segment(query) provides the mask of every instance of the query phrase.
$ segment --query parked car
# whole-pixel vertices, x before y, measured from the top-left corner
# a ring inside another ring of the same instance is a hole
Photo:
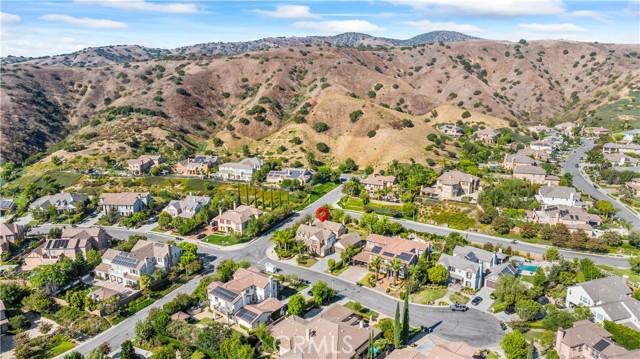
[[[503,331],[507,329],[507,325],[502,321],[498,322],[500,323],[501,328]]]
[[[202,233],[199,234],[194,238],[198,239],[202,239],[206,237],[206,234]]]
[[[476,297],[472,299],[471,304],[475,306],[476,306],[480,303],[482,302],[483,298],[479,297],[481,296],[476,296]]]
[[[182,241],[182,238],[177,236],[176,235],[175,240],[180,241]]]
[[[313,294],[312,289],[309,289],[307,293],[308,295],[313,297]]]
[[[508,306],[510,307],[505,308],[504,313],[510,315],[515,313],[515,310],[513,306]]]
[[[459,311],[466,312],[469,308],[465,305],[459,303],[455,303],[450,305],[450,309],[453,311]]]

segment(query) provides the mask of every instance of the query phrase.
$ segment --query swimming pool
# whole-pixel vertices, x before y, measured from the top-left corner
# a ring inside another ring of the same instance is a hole
[[[519,265],[518,268],[518,272],[523,275],[530,275],[528,276],[534,275],[536,271],[538,268],[538,266],[532,265]]]

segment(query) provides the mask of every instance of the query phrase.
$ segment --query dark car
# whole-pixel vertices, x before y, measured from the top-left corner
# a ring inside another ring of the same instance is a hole
[[[498,322],[500,323],[501,328],[503,331],[507,329],[507,325],[502,321]]]
[[[202,233],[199,234],[194,238],[198,239],[202,239],[206,237],[206,234]]]
[[[313,296],[313,293],[311,288],[310,291],[309,289],[307,293],[309,296]]]
[[[515,313],[515,310],[513,306],[511,306],[507,307],[504,311],[504,313],[510,315]]]
[[[182,241],[182,238],[181,238],[177,236],[176,235],[175,240],[180,241]]]
[[[465,305],[459,303],[455,303],[450,305],[450,309],[453,311],[459,311],[466,312],[469,308]]]
[[[482,298],[478,296],[476,296],[476,297],[472,299],[471,304],[475,306],[477,306],[481,301],[482,303],[483,298]]]

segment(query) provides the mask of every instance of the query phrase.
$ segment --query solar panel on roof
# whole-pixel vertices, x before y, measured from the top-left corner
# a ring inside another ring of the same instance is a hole
[[[55,249],[62,248],[66,248],[66,247],[68,244],[69,240],[65,240],[57,239],[56,241],[55,239],[50,247],[51,248]]]
[[[248,323],[251,323],[257,316],[257,314],[250,311],[244,308],[240,310],[234,315],[238,318]]]
[[[135,268],[140,261],[140,260],[126,256],[126,255],[119,254],[113,259],[112,264],[114,265],[118,265],[127,267],[131,268]]]
[[[389,257],[394,257],[394,254],[389,252],[383,252],[383,255]]]
[[[163,243],[158,242],[154,242],[154,246],[162,248],[162,246],[163,248],[165,244]]]
[[[605,349],[610,345],[609,342],[608,342],[603,339],[602,339],[596,343],[593,347],[593,348],[599,352],[601,352]]]
[[[220,287],[217,287],[213,289],[212,294],[216,297],[220,298],[225,301],[231,301],[236,298],[236,294],[224,288]]]
[[[372,253],[376,253],[376,254],[380,252],[382,249],[382,247],[376,246],[375,245],[371,251]]]
[[[397,257],[401,260],[406,261],[410,260],[413,256],[413,255],[409,253],[404,252],[395,257]]]

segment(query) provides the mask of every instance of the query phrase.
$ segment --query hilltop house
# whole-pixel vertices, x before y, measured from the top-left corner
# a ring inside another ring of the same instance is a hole
[[[627,144],[609,143],[605,143],[602,148],[603,154],[612,153],[625,153],[640,154],[640,145],[632,143]]]
[[[610,131],[608,129],[601,127],[584,127],[583,132],[584,136],[588,136],[591,135],[599,137],[609,135]]]
[[[364,265],[368,266],[374,258],[378,257],[382,260],[383,266],[383,271],[388,276],[393,275],[389,264],[395,259],[399,259],[402,264],[402,267],[399,273],[399,277],[404,277],[408,272],[408,267],[416,264],[420,256],[429,254],[430,248],[430,243],[419,240],[412,240],[395,237],[390,237],[374,234],[369,234],[365,241],[365,246],[361,252],[354,256],[353,260],[355,264]]]
[[[17,224],[13,223],[8,223],[0,222],[0,256],[6,251],[10,251],[11,245],[16,245],[16,241],[20,240],[24,238],[24,234],[23,227]]]
[[[233,274],[233,278],[228,283],[213,282],[207,287],[210,309],[225,316],[228,324],[232,322],[252,329],[259,323],[267,323],[281,316],[285,305],[278,298],[279,283],[272,277],[261,273],[259,269],[252,267],[247,269],[240,268]]]
[[[455,171],[447,171],[438,177],[434,193],[443,199],[454,199],[454,198],[472,194],[480,190],[480,181],[479,177],[454,170]]]
[[[635,196],[640,196],[640,178],[635,178],[630,182],[626,182],[625,185],[626,186],[632,190],[635,194]]]
[[[16,207],[14,200],[9,198],[0,198],[0,216],[3,216],[9,213],[13,212],[13,211]]]
[[[127,160],[128,170],[131,175],[139,175],[143,174],[148,173],[153,166],[157,166],[161,163],[162,157],[159,155],[143,155],[135,159],[131,159]]]
[[[606,153],[602,155],[612,166],[629,167],[633,167],[640,166],[640,159],[635,158],[628,155],[624,153]]]
[[[289,316],[276,324],[270,329],[272,337],[279,341],[279,357],[283,359],[303,358],[360,359],[366,357],[370,335],[375,340],[381,335],[380,330],[372,326],[368,326],[351,310],[339,304],[335,304],[311,319],[306,319],[296,316]]]
[[[246,158],[239,162],[229,162],[220,165],[218,172],[214,174],[215,177],[224,180],[232,180],[250,182],[252,179],[255,172],[264,166],[264,160],[257,158]]]
[[[542,125],[538,125],[534,126],[527,127],[527,128],[531,133],[540,134],[545,134],[551,130],[549,127]]]
[[[177,163],[175,167],[175,172],[179,175],[189,176],[193,176],[200,175],[208,173],[211,169],[213,167],[219,163],[219,156],[202,155],[198,155],[191,159],[184,160]]]
[[[134,214],[143,210],[148,207],[152,200],[151,195],[147,192],[125,192],[121,193],[104,193],[100,196],[99,205],[103,208],[103,213],[107,213],[110,211],[114,211],[123,216]]]
[[[377,196],[376,192],[383,189],[388,188],[393,189],[397,183],[396,177],[392,176],[384,176],[376,174],[373,174],[360,181],[367,192],[372,196]]]
[[[76,212],[83,209],[88,199],[86,195],[77,193],[68,193],[62,192],[54,195],[47,195],[35,200],[29,207],[32,210],[39,210],[46,211],[49,207],[53,206],[59,215],[64,214],[65,210]]]
[[[496,140],[496,138],[501,134],[498,131],[487,127],[487,128],[479,130],[475,133],[476,138],[481,141],[488,144],[495,144]]]
[[[549,185],[540,187],[536,199],[544,205],[549,206],[561,205],[575,207],[583,207],[584,203],[579,195],[573,187]]]
[[[571,308],[577,305],[581,305],[589,308],[596,322],[601,323],[605,320],[612,321],[619,324],[623,324],[632,328],[637,331],[640,331],[640,301],[631,297],[632,289],[626,284],[625,280],[617,276],[610,276],[581,283],[567,288],[567,291],[565,303],[567,307]]]
[[[456,139],[464,135],[464,132],[462,128],[454,125],[446,124],[448,125],[443,125],[438,128],[439,131],[448,136]]]
[[[554,128],[559,131],[563,134],[568,136],[572,136],[574,129],[578,126],[573,123],[569,122],[565,122],[563,123],[557,124]]]
[[[313,172],[308,169],[286,168],[278,171],[274,170],[270,171],[267,175],[266,182],[276,184],[282,184],[283,181],[288,180],[295,180],[299,181],[301,185],[308,183],[311,179]]]
[[[172,217],[193,218],[195,214],[199,212],[201,208],[208,206],[211,202],[211,198],[206,196],[199,196],[187,195],[184,199],[180,200],[171,200],[167,206],[163,210],[163,212],[167,212]]]
[[[238,233],[242,234],[246,228],[249,220],[256,219],[262,215],[263,211],[252,206],[242,205],[236,207],[235,202],[234,203],[234,208],[226,211],[223,214],[220,208],[220,214],[212,219],[211,226],[218,227],[218,231],[226,233]]]
[[[173,267],[178,264],[182,253],[182,248],[164,243],[144,240],[139,240],[134,246],[129,253],[113,249],[109,249],[102,255],[102,263],[95,268],[96,277],[123,284],[130,287],[137,288],[139,285],[139,279],[143,274],[152,275],[155,270],[161,270],[166,273]]]
[[[81,254],[85,259],[89,250],[100,251],[109,247],[111,243],[111,238],[102,227],[89,227],[85,228],[73,227],[71,228],[64,228],[60,239],[49,238],[41,245],[27,254],[24,258],[25,264],[24,269],[30,270],[40,265],[56,263],[64,257],[74,260]]]
[[[557,328],[554,350],[558,353],[560,359],[588,358],[609,359],[634,359],[640,357],[640,350],[629,351],[612,340],[612,335],[600,326],[587,320],[584,320],[573,323],[572,329]]]

